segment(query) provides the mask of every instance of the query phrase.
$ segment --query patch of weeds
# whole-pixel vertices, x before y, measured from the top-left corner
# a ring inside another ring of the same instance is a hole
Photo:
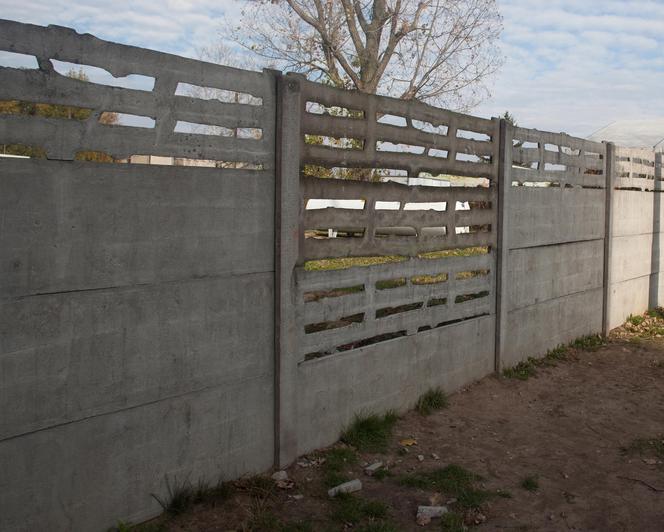
[[[467,528],[464,523],[464,519],[463,516],[455,512],[447,512],[441,516],[440,523],[442,532],[465,532]]]
[[[400,477],[400,484],[411,487],[442,492],[455,497],[460,507],[467,509],[478,508],[493,497],[500,496],[502,492],[495,492],[476,488],[474,485],[481,477],[456,464],[451,464],[445,467],[428,472],[416,473]]]
[[[392,430],[398,419],[397,413],[390,411],[381,416],[376,414],[362,415],[356,415],[354,420],[350,426],[344,430],[340,440],[362,452],[385,452],[387,449]]]
[[[606,344],[606,339],[600,335],[591,335],[574,340],[568,346],[560,345],[548,351],[543,358],[538,358],[530,357],[512,367],[503,370],[502,375],[506,378],[522,380],[526,380],[536,375],[538,367],[556,366],[558,362],[564,361],[568,359],[570,347],[585,350],[592,350]]]
[[[301,521],[299,522],[293,522],[282,524],[278,532],[314,532],[315,530],[313,526],[310,522],[306,521]]]
[[[374,522],[363,525],[357,528],[355,532],[398,532],[396,526],[391,523],[384,521],[377,521],[379,522]]]
[[[537,476],[526,476],[521,483],[521,487],[526,490],[531,492],[535,492],[539,489],[539,485]]]
[[[282,523],[271,511],[256,511],[252,516],[249,523],[249,530],[257,532],[281,532],[282,528]]]
[[[247,492],[251,497],[259,499],[264,499],[270,496],[274,490],[274,484],[273,480],[267,477],[259,475],[257,475],[250,477],[246,477],[236,482],[237,489]]]
[[[325,461],[322,466],[323,476],[323,480],[326,487],[330,488],[351,480],[342,471],[348,466],[356,464],[358,460],[357,455],[352,449],[340,447],[336,447],[328,450],[325,454]]]
[[[378,479],[376,480],[382,481],[387,478],[393,476],[393,473],[389,470],[385,468],[381,468],[373,473],[373,478]]]
[[[520,362],[514,366],[503,370],[503,376],[512,379],[526,380],[536,375],[537,360],[530,356],[527,360]]]
[[[599,334],[590,335],[578,338],[570,343],[570,347],[582,350],[592,351],[602,346],[606,345],[606,338]]]
[[[642,438],[636,439],[627,447],[622,449],[624,454],[637,454],[641,456],[646,455],[653,455],[664,460],[664,435],[653,438]]]
[[[389,509],[387,505],[379,501],[369,501],[348,493],[340,493],[333,499],[334,507],[332,514],[332,519],[336,521],[344,523],[357,524],[364,518],[375,519],[382,519],[386,517]]]
[[[375,519],[381,519],[386,517],[388,513],[388,507],[385,503],[375,500],[365,502],[363,509],[363,514],[367,517]]]
[[[216,499],[220,501],[224,501],[229,499],[234,495],[235,489],[232,483],[223,481],[220,480],[214,487],[210,489],[210,493],[209,494],[212,499]]]
[[[645,318],[644,317],[640,315],[636,315],[636,316],[630,314],[627,319],[627,323],[628,322],[633,325],[638,326],[642,324],[645,320]]]
[[[664,320],[664,308],[660,307],[655,307],[657,308],[646,310],[646,315],[650,317],[662,320]]]
[[[161,498],[155,494],[151,494],[153,498],[157,501],[162,508],[164,512],[173,515],[178,515],[183,513],[190,509],[193,505],[195,501],[195,490],[188,480],[180,482],[175,477],[172,483],[167,475],[165,478],[167,490],[167,494],[166,498]]]
[[[424,416],[430,415],[433,411],[445,408],[448,406],[448,399],[445,393],[439,388],[435,388],[429,390],[418,399],[415,408],[417,412]]]

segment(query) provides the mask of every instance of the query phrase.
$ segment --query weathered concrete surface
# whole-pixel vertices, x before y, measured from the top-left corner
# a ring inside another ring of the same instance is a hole
[[[664,217],[664,208],[660,192],[618,190],[614,191],[614,205],[612,249],[610,269],[611,275],[608,316],[610,329],[623,323],[629,315],[641,314],[647,309],[664,304],[664,237],[661,224]]]
[[[508,229],[510,233],[509,245],[512,249],[524,247],[537,246],[604,238],[604,190],[597,189],[518,187],[512,187],[510,191],[510,209],[507,218]]]
[[[430,388],[439,386],[448,393],[491,373],[494,366],[494,339],[495,316],[486,316],[357,349],[349,352],[301,363],[299,367],[298,412],[298,452],[302,453],[333,443],[338,438],[341,431],[358,412],[383,412],[388,409],[404,410],[412,407],[419,396]]]
[[[590,241],[511,250],[509,256],[509,276],[507,286],[509,302],[509,309],[513,310],[572,294],[602,287],[603,240]]]
[[[600,332],[602,325],[602,289],[598,288],[561,297],[509,312],[508,317],[508,337],[506,349],[502,356],[506,367],[512,366],[530,356],[542,356],[549,350],[561,344],[565,344],[579,337]]]
[[[0,159],[1,184],[0,208],[5,220],[0,236],[0,296],[16,296],[134,285],[234,273],[253,273],[273,270],[273,181],[271,177],[254,172],[209,168],[86,163],[32,160]]]
[[[184,281],[147,286],[71,292],[5,300],[0,303],[0,389],[3,411],[0,421],[0,440],[84,418],[140,405],[214,386],[229,385],[262,376],[267,386],[272,369],[272,314],[270,306],[263,303],[272,299],[272,272],[242,276]],[[262,410],[271,400],[269,386],[260,398],[244,407]]]
[[[271,375],[264,374],[230,383],[206,387],[180,395],[163,395],[159,400],[132,408],[124,408],[0,442],[0,530],[27,532],[42,531],[88,531],[105,530],[120,520],[138,522],[161,511],[151,494],[167,495],[165,479],[196,482],[199,478],[215,483],[219,475],[229,479],[248,472],[258,472],[269,468],[272,462],[272,431]]]

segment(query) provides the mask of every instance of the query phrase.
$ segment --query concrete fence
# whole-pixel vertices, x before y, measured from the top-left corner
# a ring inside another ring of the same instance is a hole
[[[407,409],[431,386],[450,391],[583,335],[608,331],[629,316],[660,304],[661,157],[558,134],[532,130],[410,102],[339,90],[273,71],[250,72],[111,43],[67,29],[0,21],[0,50],[34,61],[35,69],[0,67],[0,143],[8,153],[28,153],[30,158],[0,158],[0,530],[102,530],[120,520],[138,521],[160,512],[151,494],[165,494],[165,479],[214,482],[289,464],[300,454],[334,442],[356,413]],[[104,69],[105,77],[69,76],[63,68],[91,70]]]

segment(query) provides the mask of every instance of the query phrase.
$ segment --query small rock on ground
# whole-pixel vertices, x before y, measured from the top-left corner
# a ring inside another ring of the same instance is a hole
[[[351,493],[362,489],[362,482],[358,479],[354,479],[354,480],[341,484],[328,490],[328,497],[334,497],[340,493]]]
[[[272,479],[276,481],[281,481],[288,480],[288,474],[286,471],[280,470],[281,471],[277,471],[272,475]]]
[[[384,466],[383,461],[379,461],[367,466],[364,470],[366,474],[370,476],[374,474],[377,471],[383,468]]]
[[[449,511],[446,506],[419,506],[418,508],[416,520],[417,524],[421,526],[424,526],[430,523],[433,518],[438,518]]]

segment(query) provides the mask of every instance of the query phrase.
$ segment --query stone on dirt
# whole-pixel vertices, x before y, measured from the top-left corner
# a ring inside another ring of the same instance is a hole
[[[417,524],[421,526],[425,526],[429,524],[432,519],[440,517],[449,511],[446,506],[419,506],[418,508],[416,520]]]
[[[281,471],[277,471],[272,475],[272,479],[276,481],[281,481],[288,480],[288,474],[286,471],[280,470]]]
[[[359,479],[355,479],[339,485],[328,490],[328,497],[334,497],[340,493],[351,493],[362,489],[362,484]]]
[[[378,461],[369,465],[364,469],[365,473],[369,476],[371,476],[376,472],[384,467],[384,465],[382,461]]]

